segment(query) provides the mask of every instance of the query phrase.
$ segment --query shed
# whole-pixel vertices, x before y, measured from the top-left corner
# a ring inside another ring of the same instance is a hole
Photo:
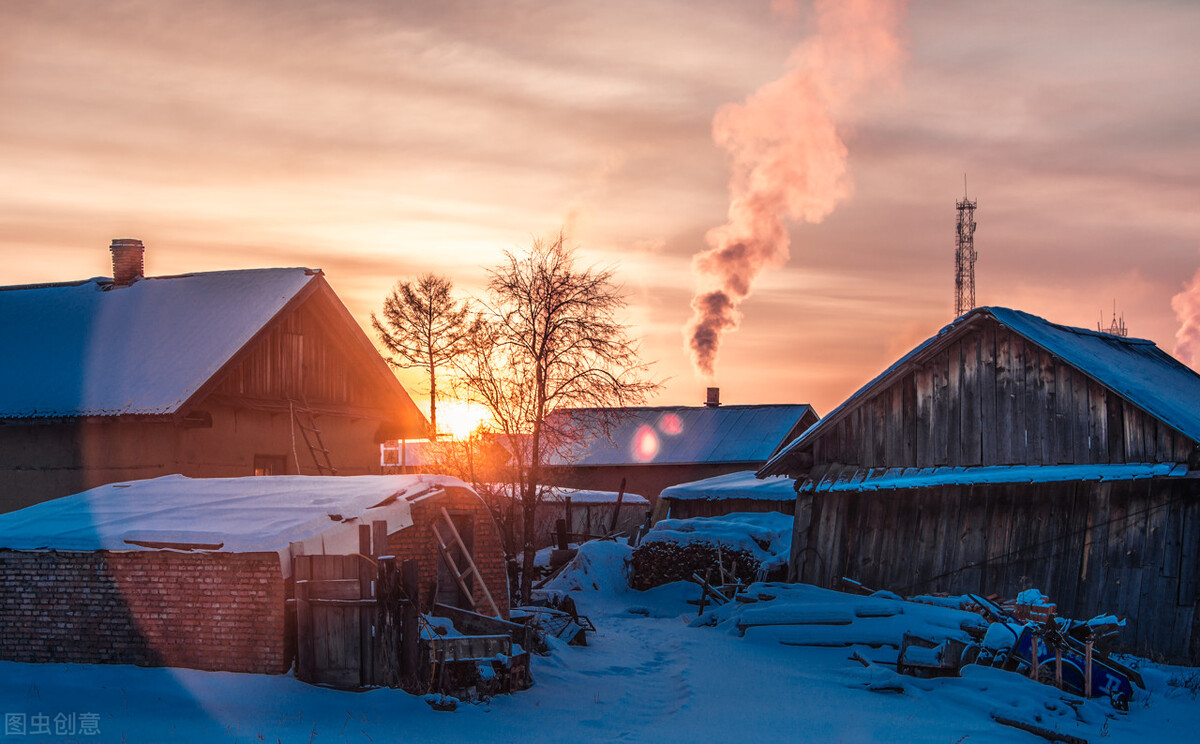
[[[373,550],[417,562],[421,607],[428,608],[436,601],[460,607],[482,604],[489,590],[502,616],[507,616],[507,582],[499,534],[481,499],[460,480],[443,476],[286,476],[226,479],[195,479],[174,475],[148,480],[111,484],[0,516],[0,659],[27,662],[118,663],[260,673],[286,673],[296,654],[295,567],[308,556],[358,554],[361,525],[386,524],[386,542]],[[463,598],[441,555],[433,526],[448,535],[440,521],[451,518],[479,571],[468,582],[473,596]]]
[[[301,474],[379,474],[379,442],[426,436],[426,421],[366,335],[338,298],[319,269],[275,268],[144,277],[142,242],[122,239],[111,244],[114,277],[60,283],[0,287],[0,511],[7,511],[108,483],[178,473],[195,477]]]
[[[699,406],[634,407],[610,409],[567,409],[555,413],[546,423],[550,429],[562,432],[573,443],[553,450],[544,469],[546,482],[565,487],[617,492],[624,480],[626,489],[656,502],[661,491],[668,486],[739,471],[758,469],[774,454],[817,421],[816,413],[808,404],[720,405]]]
[[[754,471],[737,472],[668,487],[661,492],[659,500],[665,504],[659,509],[665,518],[678,519],[721,516],[733,513],[760,512],[778,512],[790,515],[794,513],[796,496],[794,480],[786,477],[757,478]]]
[[[1032,586],[1045,591],[1063,615],[1082,619],[1109,612],[1127,617],[1125,649],[1200,664],[1200,630],[1197,603],[1200,586],[1200,455],[1200,377],[1149,341],[1055,324],[1013,309],[986,306],[964,315],[893,364],[762,467],[759,476],[786,474],[796,479],[798,494],[790,576],[809,583],[832,587],[844,575],[867,585],[908,594],[938,591],[1012,595]]]

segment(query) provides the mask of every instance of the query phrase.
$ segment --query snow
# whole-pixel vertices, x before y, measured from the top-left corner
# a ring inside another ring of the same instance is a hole
[[[847,471],[836,479],[828,478],[816,483],[810,480],[801,485],[799,492],[872,491],[876,490],[922,488],[947,485],[1001,484],[1016,483],[1041,483],[1075,481],[1120,481],[1164,477],[1183,477],[1189,472],[1186,465],[1171,463],[1128,463],[1124,464],[1037,465],[875,469],[854,471],[852,476]]]
[[[717,517],[698,517],[686,519],[663,519],[656,523],[643,539],[642,543],[661,542],[672,542],[681,544],[703,543],[729,550],[743,550],[751,554],[759,563],[762,570],[767,571],[786,564],[789,559],[794,520],[792,516],[776,512],[734,513]]]
[[[1114,711],[1106,700],[1066,703],[1072,697],[1015,673],[969,665],[960,678],[917,679],[895,673],[896,647],[905,631],[954,632],[967,612],[879,597],[854,596],[800,585],[756,584],[747,594],[772,598],[710,610],[700,622],[689,600],[698,598],[699,587],[681,582],[638,593],[622,585],[631,549],[609,541],[582,545],[579,559],[556,580],[597,627],[585,647],[570,647],[551,638],[552,655],[533,658],[534,688],[479,704],[460,704],[455,712],[436,712],[421,698],[385,688],[356,694],[306,685],[290,677],[120,666],[0,663],[0,711],[27,716],[88,712],[97,714],[99,734],[73,740],[105,742],[173,741],[179,743],[465,741],[513,742],[614,741],[685,743],[712,741],[796,742],[870,742],[995,744],[1043,740],[993,721],[994,713],[1091,740],[1121,744],[1192,740],[1200,724],[1200,705],[1189,685],[1200,679],[1200,671],[1134,660],[1148,687],[1123,715]],[[784,635],[785,626],[738,626],[747,611],[774,605],[779,613],[810,618],[837,611],[851,623],[828,628],[809,624],[810,638]],[[781,644],[780,640],[824,641],[824,645]],[[22,737],[32,741],[67,741],[70,737]],[[855,652],[868,661],[869,668],[850,658]]]
[[[550,504],[564,502],[566,498],[570,498],[573,505],[596,505],[615,504],[619,493],[615,491],[604,491],[585,489],[576,489],[547,485],[540,487],[543,502]],[[648,506],[649,502],[644,496],[626,492],[622,498],[622,506],[634,505]],[[501,483],[490,484],[492,492],[500,494],[510,494],[514,488],[513,484]]]
[[[173,413],[186,401],[317,275],[304,267],[213,272],[141,279],[126,287],[113,288],[109,279],[95,279],[77,283],[0,288],[0,351],[5,363],[0,368],[0,418]]]
[[[0,548],[23,550],[145,550],[161,544],[200,545],[219,552],[279,552],[285,575],[290,575],[290,561],[284,559],[292,543],[301,543],[305,554],[347,554],[358,550],[358,525],[386,520],[389,534],[413,524],[409,506],[414,500],[442,492],[445,487],[468,487],[454,477],[417,475],[333,477],[329,476],[285,476],[197,479],[172,474],[159,478],[106,485],[78,494],[56,499],[0,516]]]
[[[758,479],[753,471],[742,471],[667,487],[660,494],[660,498],[684,500],[756,499],[782,501],[794,501],[796,496],[794,479],[784,477],[769,477],[765,479]]]
[[[1048,597],[1036,588],[1032,588],[1019,592],[1016,601],[1016,605],[1037,606],[1044,607],[1053,605],[1048,601]]]

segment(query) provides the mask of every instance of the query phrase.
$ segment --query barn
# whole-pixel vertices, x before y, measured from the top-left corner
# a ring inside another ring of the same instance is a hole
[[[297,634],[297,606],[312,619],[311,590],[321,586],[353,590],[354,598],[340,594],[318,610],[337,613],[357,612],[360,581],[314,574],[318,558],[328,556],[356,579],[365,567],[371,580],[380,555],[416,561],[419,607],[429,611],[436,602],[507,618],[507,582],[499,532],[479,497],[461,481],[446,476],[286,476],[201,479],[174,476],[112,484],[0,515],[0,659],[26,662],[115,663],[260,673],[286,673],[307,637],[303,622]],[[463,580],[471,595],[464,595],[445,560],[438,540],[444,540],[461,576],[471,564],[477,570]],[[367,581],[361,605],[375,602],[373,581]],[[376,630],[368,624],[361,637],[376,638]],[[357,661],[358,635],[351,639]]]
[[[1121,642],[1127,650],[1200,664],[1197,592],[1200,587],[1200,455],[1200,377],[1148,341],[1064,326],[1013,309],[986,307],[972,310],[904,356],[767,463],[758,475],[791,475],[797,482],[796,518],[790,571],[792,578],[830,588],[843,577],[905,594],[939,591],[1013,595],[1034,586],[1047,594],[1065,617],[1086,618],[1109,612],[1128,618]]]
[[[208,272],[156,277],[143,277],[144,247],[139,240],[112,241],[113,278],[0,288],[0,511],[8,511],[108,483],[178,473],[195,477],[300,474],[379,474],[379,443],[389,439],[424,437],[426,421],[319,270],[287,268]]]
[[[555,449],[548,458],[544,474],[547,483],[564,487],[602,491],[624,490],[642,495],[656,503],[660,492],[668,486],[739,471],[757,469],[784,446],[816,422],[818,416],[808,404],[721,405],[714,387],[705,406],[630,407],[610,409],[567,409],[556,412],[546,423],[551,429],[566,432],[571,444]]]
[[[733,473],[667,487],[660,493],[661,512],[664,518],[683,519],[720,516],[735,513],[760,512],[778,512],[790,515],[794,513],[796,497],[794,481],[787,477],[757,478],[754,471],[740,471]]]

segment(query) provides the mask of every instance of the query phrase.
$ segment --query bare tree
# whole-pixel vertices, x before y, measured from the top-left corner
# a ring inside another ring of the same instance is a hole
[[[532,584],[536,509],[542,497],[542,470],[548,455],[567,450],[581,434],[563,431],[547,422],[557,410],[576,407],[601,408],[642,404],[660,385],[648,378],[649,370],[616,314],[627,304],[610,268],[576,268],[576,250],[567,245],[561,232],[554,240],[535,240],[527,252],[506,252],[502,265],[491,271],[487,299],[482,301],[479,322],[467,337],[456,363],[467,398],[486,407],[497,433],[506,440],[515,463],[511,473],[519,489],[523,540],[521,597],[528,601]]]
[[[470,329],[470,307],[468,302],[453,300],[451,279],[426,272],[414,282],[400,281],[384,303],[382,321],[372,313],[371,322],[384,345],[394,356],[388,363],[400,368],[422,368],[428,373],[430,401],[430,440],[436,440],[438,432],[436,411],[437,397],[437,370],[450,363]]]

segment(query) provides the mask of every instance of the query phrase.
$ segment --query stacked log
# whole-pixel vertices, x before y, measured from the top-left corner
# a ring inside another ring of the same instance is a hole
[[[731,550],[702,542],[691,542],[684,544],[663,540],[642,543],[632,554],[632,588],[643,590],[675,581],[685,580],[696,574],[703,576],[709,570],[713,583],[732,583],[736,580],[746,584],[755,581],[760,565],[749,552],[742,550]]]

